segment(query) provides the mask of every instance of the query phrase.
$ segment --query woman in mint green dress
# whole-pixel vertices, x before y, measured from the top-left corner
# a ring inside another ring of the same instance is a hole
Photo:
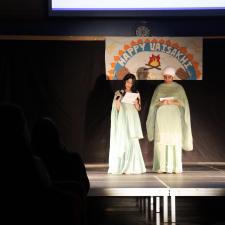
[[[135,89],[135,83],[136,79],[133,74],[128,74],[123,78],[124,85],[123,89],[115,92],[115,94],[112,105],[111,118],[110,141],[109,162],[109,166],[108,173],[117,174],[138,174],[145,173],[146,170],[139,142],[139,139],[143,138],[140,120],[138,111],[141,111],[141,106],[140,95]],[[137,93],[137,98],[131,103],[123,102],[123,99],[126,93]]]
[[[159,85],[154,92],[151,102],[147,119],[146,125],[148,137],[149,142],[154,140],[154,147],[153,170],[154,172],[163,173],[163,172],[170,173],[182,173],[182,149],[190,152],[193,148],[192,133],[191,129],[190,114],[189,106],[187,97],[183,88],[181,85],[173,81],[173,77],[175,76],[175,69],[171,67],[166,67],[163,72],[164,79],[164,83]]]

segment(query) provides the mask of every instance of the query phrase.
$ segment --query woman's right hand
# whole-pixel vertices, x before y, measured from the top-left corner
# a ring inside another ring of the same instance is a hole
[[[120,101],[121,99],[121,95],[117,95],[115,99],[116,101]]]

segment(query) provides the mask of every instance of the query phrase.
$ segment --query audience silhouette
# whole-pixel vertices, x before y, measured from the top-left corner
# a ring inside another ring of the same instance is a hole
[[[55,223],[69,225],[83,225],[85,222],[85,211],[84,196],[79,192],[71,192],[61,189],[54,185],[48,172],[45,165],[39,157],[32,154],[30,143],[30,137],[25,116],[22,108],[17,105],[9,103],[2,103],[0,106],[0,139],[1,149],[2,183],[1,187],[2,191],[1,203],[2,205],[2,220],[6,224],[11,224],[15,223],[28,225],[32,224],[43,224],[48,223],[53,224]]]
[[[35,155],[39,156],[44,162],[48,170],[53,181],[58,183],[63,182],[71,183],[74,182],[78,183],[84,187],[86,194],[89,190],[90,186],[85,167],[83,161],[78,153],[70,153],[66,148],[63,142],[55,123],[51,119],[46,117],[41,117],[34,126],[32,130],[31,141],[32,147]]]

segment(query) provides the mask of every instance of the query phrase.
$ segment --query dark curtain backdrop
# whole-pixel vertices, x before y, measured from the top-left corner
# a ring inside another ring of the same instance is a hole
[[[0,101],[17,103],[23,107],[29,123],[29,128],[32,129],[34,123],[41,116],[49,116],[55,121],[62,137],[69,151],[74,152],[79,152],[86,163],[96,162],[107,163],[108,159],[110,128],[110,119],[111,105],[114,91],[121,88],[121,81],[106,81],[105,76],[104,50],[105,46],[103,41],[90,42],[68,41],[0,41]],[[183,152],[183,161],[191,162],[218,161],[225,161],[225,59],[224,55],[225,49],[225,39],[206,39],[204,43],[203,65],[204,81],[180,81],[186,91],[190,104],[194,145],[194,152]],[[152,94],[156,86],[161,81],[138,81],[138,88],[142,97],[142,109],[140,115],[145,138],[140,141],[145,161],[147,164],[152,162],[153,152],[153,143],[147,142],[145,123]]]

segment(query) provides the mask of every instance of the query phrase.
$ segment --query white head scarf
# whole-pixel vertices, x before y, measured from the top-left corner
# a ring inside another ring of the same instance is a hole
[[[171,75],[173,78],[175,75],[175,68],[167,66],[167,67],[164,68],[163,72],[163,76],[166,75]]]

